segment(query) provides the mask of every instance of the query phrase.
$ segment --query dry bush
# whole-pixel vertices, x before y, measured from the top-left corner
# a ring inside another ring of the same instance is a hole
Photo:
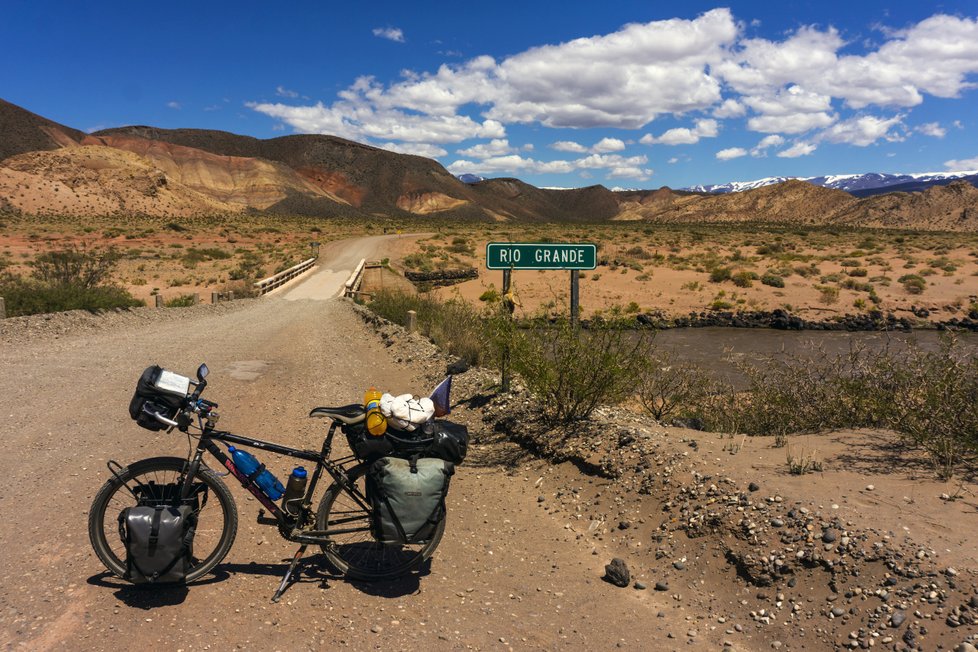
[[[640,374],[638,397],[643,407],[658,422],[674,417],[689,417],[696,416],[703,406],[704,402],[714,389],[715,384],[703,370],[691,363],[678,361],[673,355],[666,352],[653,349]]]

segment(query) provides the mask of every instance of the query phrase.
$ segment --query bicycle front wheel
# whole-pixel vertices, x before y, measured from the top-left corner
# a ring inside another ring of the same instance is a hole
[[[130,488],[138,485],[182,483],[188,466],[187,460],[173,457],[162,457],[143,460],[130,465],[104,484],[96,495],[89,513],[89,535],[94,551],[106,567],[115,575],[123,577],[126,571],[125,545],[120,536],[118,518],[123,509],[138,504]],[[232,493],[217,474],[201,465],[195,475],[194,482],[204,484],[206,500],[201,499],[193,547],[193,558],[186,580],[193,581],[210,571],[227,555],[236,536],[238,520],[236,505]]]
[[[399,545],[378,543],[370,532],[371,512],[351,496],[341,484],[333,483],[327,490],[319,506],[317,514],[317,530],[332,531],[329,543],[321,546],[323,553],[336,569],[351,579],[370,581],[390,580],[404,575],[416,569],[432,556],[441,539],[445,528],[445,518],[440,522],[428,543]],[[364,496],[366,467],[350,475],[350,480]]]

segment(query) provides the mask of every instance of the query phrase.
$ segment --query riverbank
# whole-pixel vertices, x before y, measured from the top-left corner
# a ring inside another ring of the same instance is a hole
[[[662,641],[646,641],[646,647],[667,649],[683,645],[741,650],[778,649],[975,649],[978,618],[978,548],[968,526],[976,510],[972,479],[953,484],[937,481],[925,456],[904,446],[894,432],[849,430],[789,437],[782,448],[773,437],[747,437],[669,427],[624,408],[600,408],[588,421],[557,429],[540,422],[537,402],[517,381],[511,394],[496,393],[497,373],[477,367],[454,376],[452,419],[468,424],[479,461],[508,466],[512,481],[535,496],[539,517],[562,524],[570,539],[591,552],[593,562],[579,570],[587,581],[622,579],[606,575],[605,564],[618,557],[630,571],[621,588],[672,625]],[[453,361],[419,334],[412,334],[364,309],[357,310],[396,358],[420,367],[433,384]],[[798,460],[810,462],[807,470],[796,474]]]

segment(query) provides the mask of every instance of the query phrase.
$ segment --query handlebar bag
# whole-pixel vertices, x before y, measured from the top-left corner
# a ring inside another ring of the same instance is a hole
[[[126,571],[124,578],[136,584],[149,583],[171,583],[184,581],[191,565],[193,540],[197,519],[193,505],[156,505],[140,505],[123,509],[119,516],[119,530],[126,549]]]
[[[417,458],[405,459],[393,457],[383,457],[373,463],[367,476],[367,493],[371,503],[373,515],[372,528],[374,538],[381,543],[392,544],[415,544],[429,541],[439,523],[445,518],[446,512],[445,502],[451,477],[454,473],[454,464],[438,458]]]
[[[174,418],[186,399],[189,391],[189,379],[165,370],[157,365],[146,368],[138,381],[129,406],[130,417],[139,425],[149,430],[157,431],[169,428],[148,413],[156,412],[170,419]]]

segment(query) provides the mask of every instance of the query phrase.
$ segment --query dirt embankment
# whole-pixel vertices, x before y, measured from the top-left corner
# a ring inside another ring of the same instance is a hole
[[[485,392],[495,376],[478,369],[455,378],[469,404],[481,405],[470,426],[498,462],[537,476],[538,510],[557,520],[600,555],[620,557],[630,569],[629,590],[650,593],[686,614],[688,629],[669,633],[697,646],[706,631],[735,647],[789,649],[867,648],[880,645],[887,649],[972,649],[978,642],[978,544],[971,535],[978,501],[971,476],[949,484],[937,482],[925,459],[886,432],[858,431],[791,437],[787,448],[773,448],[773,438],[745,438],[667,427],[626,411],[602,408],[591,421],[571,430],[553,430],[537,419],[532,397],[519,387],[508,397]],[[423,358],[423,347],[396,327],[364,312],[365,319],[375,324],[391,348],[412,359]],[[823,471],[793,476],[786,458],[821,462]]]

